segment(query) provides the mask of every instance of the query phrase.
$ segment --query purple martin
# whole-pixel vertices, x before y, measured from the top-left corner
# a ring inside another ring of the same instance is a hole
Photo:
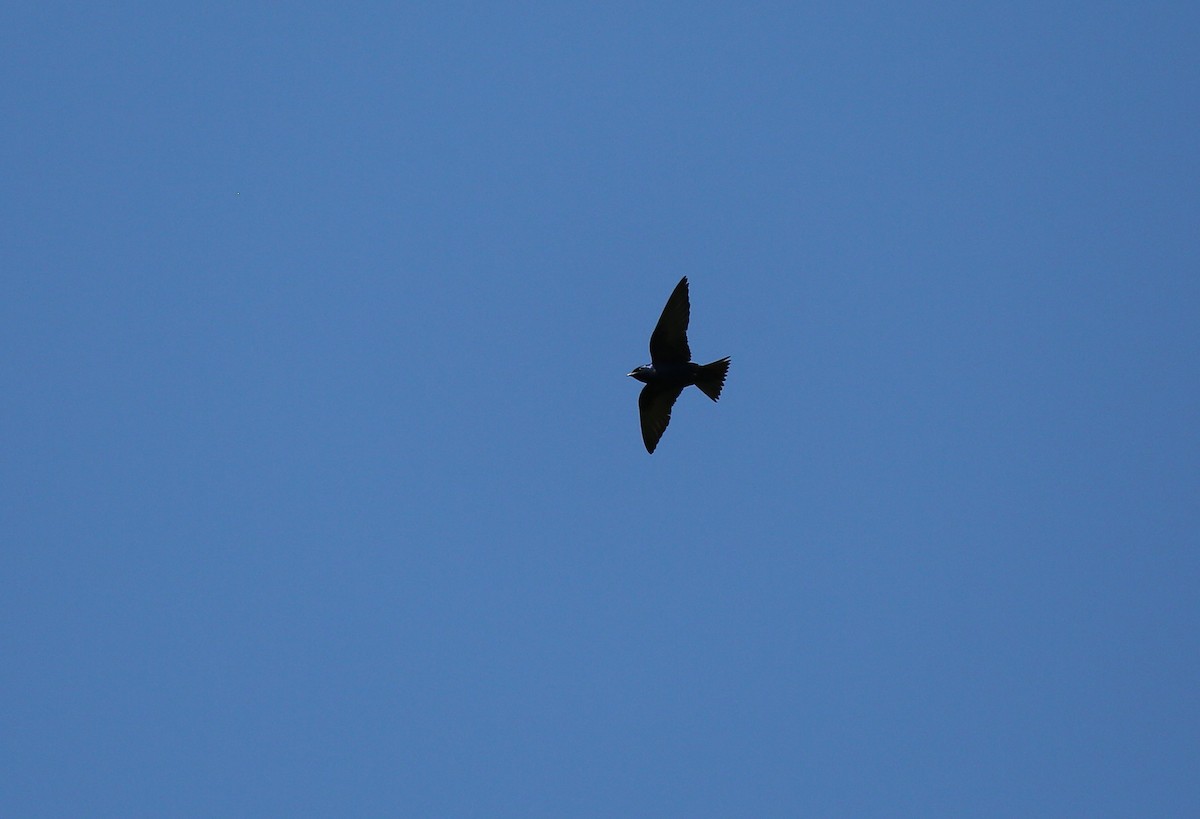
[[[730,363],[729,356],[705,365],[693,363],[686,335],[690,314],[688,279],[683,277],[669,298],[650,339],[651,364],[637,367],[627,375],[645,384],[639,398],[640,421],[643,440],[648,453],[653,453],[669,422],[673,405],[685,387],[695,385],[715,403],[720,396]]]

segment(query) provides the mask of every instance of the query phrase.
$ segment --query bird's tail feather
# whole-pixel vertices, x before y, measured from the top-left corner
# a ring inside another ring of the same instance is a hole
[[[730,358],[727,357],[702,366],[696,374],[696,384],[713,402],[717,401],[721,393],[730,363]]]

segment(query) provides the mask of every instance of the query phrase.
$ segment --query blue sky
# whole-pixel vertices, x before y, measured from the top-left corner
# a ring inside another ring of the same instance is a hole
[[[0,13],[2,337],[0,812],[6,816],[1195,816],[1200,810],[1200,152],[1200,14],[1192,4],[534,3],[16,5]],[[655,455],[643,451],[631,378],[666,297],[683,274],[692,281],[691,347],[698,360],[733,357],[721,403],[685,393]]]

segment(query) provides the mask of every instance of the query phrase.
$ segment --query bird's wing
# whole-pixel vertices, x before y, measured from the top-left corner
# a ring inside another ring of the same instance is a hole
[[[653,453],[669,422],[672,407],[683,388],[666,388],[648,383],[640,393],[639,400],[640,425],[645,446],[649,453]]]
[[[683,364],[692,360],[686,335],[690,314],[690,308],[687,277],[683,277],[680,281],[669,298],[651,337],[649,346],[652,363],[657,367],[663,364]]]

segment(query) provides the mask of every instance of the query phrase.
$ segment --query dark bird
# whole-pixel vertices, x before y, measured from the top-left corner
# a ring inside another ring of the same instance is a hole
[[[690,315],[688,282],[685,276],[680,281],[669,298],[650,339],[651,364],[638,367],[627,375],[645,383],[639,398],[639,407],[642,436],[647,452],[653,453],[669,422],[673,405],[685,387],[695,385],[716,403],[720,396],[729,366],[729,357],[702,366],[692,362],[686,334]]]

